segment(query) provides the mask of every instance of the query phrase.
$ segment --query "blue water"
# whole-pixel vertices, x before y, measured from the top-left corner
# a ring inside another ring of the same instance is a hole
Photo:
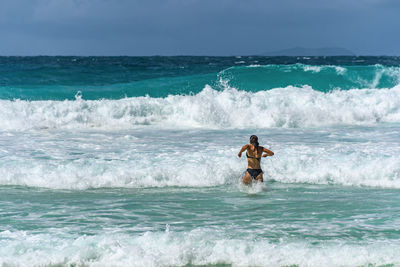
[[[362,266],[400,265],[400,200],[399,195],[400,183],[400,58],[392,57],[0,57],[0,265],[5,266]],[[236,156],[251,134],[258,134],[260,144],[275,152],[275,156],[262,159],[265,183],[247,187],[239,182],[247,166],[246,158]]]

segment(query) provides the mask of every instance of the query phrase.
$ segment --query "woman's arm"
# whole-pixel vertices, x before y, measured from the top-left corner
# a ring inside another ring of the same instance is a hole
[[[262,155],[264,157],[271,156],[275,155],[273,154],[275,153],[270,150],[263,147],[263,152],[267,153]]]
[[[243,152],[247,149],[249,145],[247,144],[245,145],[244,145],[238,154],[238,157],[241,157],[242,152]]]

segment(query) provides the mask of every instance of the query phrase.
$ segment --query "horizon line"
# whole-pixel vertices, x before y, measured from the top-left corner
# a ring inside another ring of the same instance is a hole
[[[352,55],[275,55],[271,56],[265,55],[253,54],[223,55],[193,55],[189,54],[175,55],[162,55],[158,54],[150,55],[73,55],[75,54],[65,55],[61,54],[57,55],[38,54],[32,55],[19,55],[15,54],[11,55],[1,55],[0,53],[0,57],[272,57],[329,57],[400,57],[400,55],[386,55],[388,54],[374,55],[369,54],[361,55],[363,54],[357,55],[358,54]]]

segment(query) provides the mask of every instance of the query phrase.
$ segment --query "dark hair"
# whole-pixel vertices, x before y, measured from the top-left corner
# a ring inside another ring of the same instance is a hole
[[[252,135],[250,138],[250,144],[251,144],[256,147],[254,148],[257,150],[259,145],[258,141],[258,137],[256,135]]]

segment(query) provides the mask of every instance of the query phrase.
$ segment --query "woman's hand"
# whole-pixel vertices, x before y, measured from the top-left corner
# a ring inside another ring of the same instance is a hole
[[[249,145],[247,143],[246,145],[242,147],[242,148],[238,154],[238,157],[241,157],[242,152],[243,152],[247,149]]]

